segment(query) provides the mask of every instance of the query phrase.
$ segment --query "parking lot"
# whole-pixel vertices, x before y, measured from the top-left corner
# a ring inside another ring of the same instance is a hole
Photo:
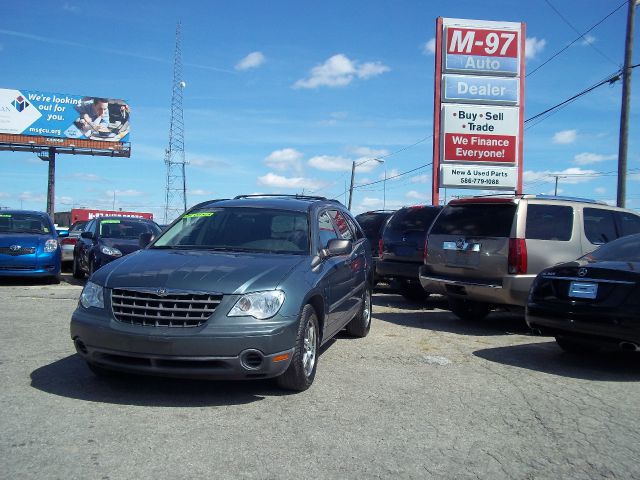
[[[269,382],[208,382],[126,376],[108,381],[95,378],[76,354],[68,334],[69,320],[83,285],[65,273],[60,286],[11,281],[0,283],[1,320],[0,403],[2,478],[99,478],[104,479],[157,478],[639,478],[640,436],[638,425],[640,414],[640,361],[635,354],[614,353],[579,358],[561,352],[551,338],[530,336],[522,317],[496,312],[481,324],[464,323],[445,310],[442,298],[434,297],[423,305],[409,304],[400,295],[384,290],[374,296],[374,321],[369,337],[355,340],[341,334],[323,349],[314,385],[305,393],[285,394]]]

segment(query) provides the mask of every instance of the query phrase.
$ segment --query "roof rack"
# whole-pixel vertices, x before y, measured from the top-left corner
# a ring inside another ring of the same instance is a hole
[[[318,200],[327,200],[327,197],[318,196],[314,196],[298,194],[249,194],[247,195],[239,195],[233,198],[235,199],[252,198],[270,197],[275,198],[293,198],[297,199]]]
[[[606,202],[599,201],[597,200],[579,197],[563,196],[549,195],[541,194],[537,194],[534,198],[547,199],[557,200],[570,201],[575,201],[587,203],[600,204],[606,204]]]

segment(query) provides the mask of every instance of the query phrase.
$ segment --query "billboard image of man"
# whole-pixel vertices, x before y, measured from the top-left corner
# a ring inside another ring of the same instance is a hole
[[[79,104],[76,108],[80,116],[76,122],[76,124],[87,137],[91,137],[94,133],[97,134],[109,132],[109,108],[108,100],[101,98],[95,98]]]

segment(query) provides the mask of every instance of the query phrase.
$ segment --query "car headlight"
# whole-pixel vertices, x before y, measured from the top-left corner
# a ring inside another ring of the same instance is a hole
[[[285,299],[285,293],[279,290],[268,291],[245,294],[235,304],[228,314],[229,317],[242,316],[251,316],[260,320],[270,318],[277,314]]]
[[[107,246],[102,246],[100,250],[103,254],[111,256],[116,257],[122,256],[122,252],[119,250],[115,248]]]
[[[84,287],[81,294],[80,298],[80,302],[84,308],[88,308],[92,307],[97,308],[104,308],[104,298],[103,287],[92,282],[88,281]]]
[[[54,239],[50,239],[46,241],[44,248],[44,252],[49,253],[55,252],[58,246],[58,241]]]

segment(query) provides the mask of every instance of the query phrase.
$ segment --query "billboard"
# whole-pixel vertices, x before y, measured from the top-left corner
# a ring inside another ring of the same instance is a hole
[[[117,150],[129,150],[130,116],[130,107],[124,100],[116,99],[52,93],[28,90],[0,89],[0,144],[35,145],[54,147],[70,147]]]
[[[432,202],[437,205],[440,188],[460,188],[522,191],[522,171],[524,96],[524,65],[525,23],[438,18],[436,26],[436,67],[434,101],[434,145]]]

